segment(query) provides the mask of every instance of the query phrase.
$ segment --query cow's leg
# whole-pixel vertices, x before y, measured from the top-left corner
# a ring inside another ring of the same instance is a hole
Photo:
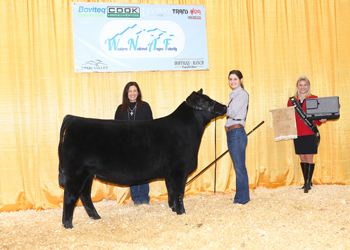
[[[73,214],[76,203],[79,197],[79,192],[71,190],[67,187],[67,184],[66,187],[64,191],[64,195],[63,212],[62,222],[64,227],[68,229],[69,228],[73,228],[72,222],[73,218]]]
[[[175,199],[173,190],[172,185],[170,179],[171,178],[165,178],[165,181],[168,193],[168,204],[169,206],[172,210],[173,212],[177,211],[175,209]]]
[[[185,212],[184,204],[183,203],[183,199],[186,181],[187,178],[181,173],[176,173],[171,179],[170,181],[173,189],[174,194],[175,206],[175,212],[179,215],[184,214]]]
[[[93,180],[93,176],[92,176],[88,178],[85,183],[82,191],[80,195],[80,198],[89,217],[96,220],[101,218],[97,212],[93,204],[91,197],[91,188]]]
[[[73,224],[72,224],[74,209],[80,195],[83,189],[86,180],[87,180],[88,176],[84,177],[80,176],[71,176],[70,178],[66,180],[66,183],[64,193],[63,213],[62,222],[65,228],[73,228]]]

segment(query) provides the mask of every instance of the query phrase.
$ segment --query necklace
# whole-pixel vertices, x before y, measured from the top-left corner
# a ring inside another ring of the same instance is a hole
[[[128,109],[128,113],[127,111],[128,115],[128,120],[130,120],[130,119],[129,115],[133,116],[135,114],[134,118],[134,122],[136,117],[137,103],[133,109],[130,109],[130,106]]]
[[[137,103],[133,109],[130,109],[130,107],[129,107],[130,115],[133,116],[134,112],[134,110],[136,115]]]

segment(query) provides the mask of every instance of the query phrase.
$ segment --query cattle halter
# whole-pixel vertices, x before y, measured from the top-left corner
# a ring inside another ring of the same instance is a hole
[[[190,104],[187,100],[185,101],[188,106],[197,110],[203,111],[201,110],[203,110],[211,112],[214,112],[214,108],[216,101],[214,101],[213,105],[207,108],[203,108],[199,106]]]

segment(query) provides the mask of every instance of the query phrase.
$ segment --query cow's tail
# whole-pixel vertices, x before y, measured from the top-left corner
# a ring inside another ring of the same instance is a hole
[[[60,132],[60,137],[58,150],[59,160],[59,175],[58,177],[59,181],[59,185],[64,188],[65,188],[66,180],[65,172],[63,167],[62,166],[62,162],[61,162],[63,158],[62,159],[63,155],[62,148],[64,141],[65,133],[67,126],[73,117],[74,116],[68,115],[63,119],[63,120]]]

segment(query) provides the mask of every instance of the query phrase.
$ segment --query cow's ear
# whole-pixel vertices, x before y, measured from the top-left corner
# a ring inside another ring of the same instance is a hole
[[[203,92],[202,88],[196,93],[203,94]]]
[[[188,103],[189,105],[189,106],[197,104],[196,103],[196,93],[194,90],[191,95],[186,98],[187,105]]]

